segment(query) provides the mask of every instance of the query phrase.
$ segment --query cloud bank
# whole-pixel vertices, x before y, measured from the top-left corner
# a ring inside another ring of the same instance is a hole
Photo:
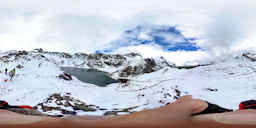
[[[163,25],[176,26],[186,38],[195,38],[200,39],[195,43],[208,53],[212,55],[220,56],[224,54],[231,54],[235,51],[252,50],[256,49],[255,37],[256,31],[256,18],[254,14],[256,10],[256,2],[249,0],[240,1],[228,0],[225,1],[221,0],[210,1],[200,0],[191,1],[183,0],[175,1],[177,0],[126,0],[128,1],[112,0],[105,1],[99,0],[92,1],[86,0],[67,1],[47,0],[42,1],[36,0],[13,0],[7,1],[1,0],[0,11],[0,28],[0,43],[1,45],[0,50],[21,49],[29,50],[40,47],[48,50],[57,51],[80,52],[94,52],[114,40],[119,39],[124,31],[129,30],[140,25]]]

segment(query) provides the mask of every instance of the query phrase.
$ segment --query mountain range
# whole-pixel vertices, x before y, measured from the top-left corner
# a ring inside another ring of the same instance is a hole
[[[86,114],[93,115],[115,115],[126,114],[147,109],[151,109],[165,105],[184,95],[191,95],[196,98],[200,98],[227,108],[237,109],[239,103],[242,101],[255,98],[256,88],[255,82],[256,76],[256,54],[252,53],[246,53],[227,59],[220,61],[216,60],[208,63],[201,63],[178,66],[162,57],[150,58],[143,58],[139,53],[117,54],[109,54],[97,53],[93,54],[79,53],[49,52],[42,49],[36,49],[32,51],[5,51],[0,52],[0,92],[1,100],[9,101],[9,104],[22,105],[29,105],[44,113],[52,115],[71,115],[82,115]],[[64,67],[74,67],[80,69],[94,69],[87,75],[93,75],[95,71],[104,73],[108,77],[117,81],[103,87],[96,84],[83,82],[76,76],[71,73],[66,73],[61,69]],[[13,80],[9,80],[9,75],[4,73],[5,67],[9,70],[16,68],[16,74]],[[70,74],[72,79],[64,79],[60,77],[66,74]]]

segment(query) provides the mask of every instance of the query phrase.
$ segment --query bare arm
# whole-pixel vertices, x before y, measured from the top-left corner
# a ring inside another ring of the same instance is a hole
[[[65,119],[66,124],[70,126],[85,128],[84,126],[88,126],[91,128],[146,128],[154,128],[158,127],[169,128],[167,127],[176,128],[174,127],[183,128],[188,128],[191,122],[191,115],[202,111],[206,108],[207,108],[207,104],[204,102],[200,100],[192,100],[192,96],[185,96],[173,103],[157,109],[149,110],[144,111],[135,113],[129,115],[113,117],[105,118],[100,119],[102,120],[84,120],[83,118],[79,117],[70,117]]]
[[[157,109],[143,111],[134,113],[129,115],[112,117],[103,117],[73,116],[62,119],[56,118],[28,116],[18,114],[7,111],[0,111],[0,118],[5,120],[0,121],[0,127],[5,127],[12,128],[10,127],[19,128],[53,128],[57,127],[66,128],[76,127],[77,128],[143,128],[148,127],[146,128],[165,127],[175,127],[184,128],[188,126],[191,119],[191,114],[199,112],[206,108],[208,106],[205,102],[198,100],[192,100],[191,96],[186,96],[173,103]]]
[[[102,117],[80,116],[72,116],[61,119],[59,118],[54,118],[34,116],[28,116],[22,115],[7,111],[0,110],[0,127],[7,128],[66,128],[130,128],[181,128],[243,128],[256,128],[256,110],[248,110],[216,114],[209,114],[196,116],[192,117],[191,115],[202,111],[208,106],[204,101],[192,99],[190,96],[185,96],[173,103],[157,109],[149,110],[144,111],[135,113],[129,115],[112,117]]]

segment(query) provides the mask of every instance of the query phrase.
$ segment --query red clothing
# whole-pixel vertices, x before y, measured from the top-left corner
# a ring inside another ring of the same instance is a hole
[[[32,109],[32,107],[30,106],[24,105],[20,105],[22,106],[18,106],[19,108],[26,109]]]

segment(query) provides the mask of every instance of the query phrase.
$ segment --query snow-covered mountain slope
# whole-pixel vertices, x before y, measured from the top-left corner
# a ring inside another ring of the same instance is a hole
[[[143,58],[139,55],[134,53],[123,55],[89,54],[79,53],[73,54],[53,52],[46,52],[39,49],[30,52],[22,51],[11,51],[0,53],[0,92],[1,100],[6,100],[11,104],[15,104],[19,105],[24,104],[33,106],[40,111],[50,114],[79,114],[106,115],[125,114],[130,112],[153,108],[165,105],[166,103],[171,102],[183,95],[190,94],[194,96],[220,105],[226,107],[236,109],[239,102],[249,99],[255,99],[256,89],[255,83],[256,75],[256,63],[249,59],[243,55],[223,61],[217,61],[207,65],[202,64],[192,65],[186,65],[182,67],[178,67],[162,58]],[[109,73],[110,76],[121,81],[107,86],[108,87],[99,87],[95,85],[81,82],[74,77],[71,81],[61,80],[58,76],[63,73],[60,66],[70,66],[82,68],[94,68]],[[5,68],[11,69],[16,67],[16,75],[12,81],[4,82],[9,76],[4,73]],[[253,54],[247,53],[246,55],[253,58]]]

